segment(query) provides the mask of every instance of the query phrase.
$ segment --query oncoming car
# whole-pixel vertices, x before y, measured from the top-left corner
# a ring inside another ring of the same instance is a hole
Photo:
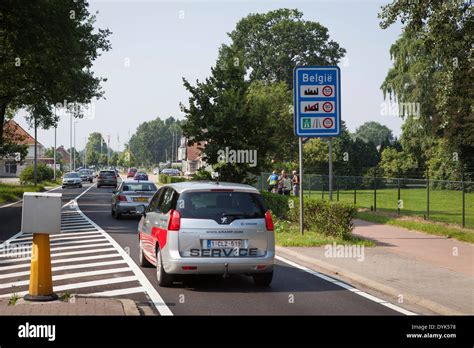
[[[64,174],[62,182],[62,188],[74,186],[77,187],[82,188],[82,182],[81,178],[77,172],[71,172]]]
[[[124,214],[136,214],[136,210],[137,206],[147,206],[154,193],[158,190],[155,184],[149,181],[142,181],[138,182],[133,180],[124,180],[114,192],[113,190],[111,211],[113,216],[119,219]]]
[[[159,286],[171,286],[177,275],[196,274],[244,274],[251,275],[257,285],[267,286],[272,282],[275,251],[274,227],[270,213],[265,207],[263,200],[258,190],[248,185],[228,183],[200,182],[182,182],[162,186],[155,194],[147,208],[141,207],[137,208],[137,212],[144,212],[138,227],[140,254],[140,265],[144,267],[155,265]]]
[[[82,169],[78,171],[78,173],[82,181],[89,181],[91,184],[93,181],[93,175],[90,170],[86,169]]]

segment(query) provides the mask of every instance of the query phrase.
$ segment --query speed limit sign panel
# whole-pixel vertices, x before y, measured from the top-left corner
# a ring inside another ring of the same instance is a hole
[[[331,137],[340,135],[341,121],[340,82],[340,69],[336,66],[303,66],[294,68],[294,127],[296,136],[305,137]]]

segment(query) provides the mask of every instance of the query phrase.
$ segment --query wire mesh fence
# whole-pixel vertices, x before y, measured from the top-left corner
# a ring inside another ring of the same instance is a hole
[[[429,220],[458,224],[463,227],[474,228],[474,182],[468,181],[447,181],[424,179],[375,177],[365,176],[333,176],[333,201],[345,202],[355,204],[360,208],[366,208],[372,211],[381,211],[400,215],[417,216]],[[303,196],[329,200],[329,175],[305,174],[302,181]],[[267,191],[269,186],[267,179],[271,173],[263,173],[258,178],[256,185],[258,189]]]

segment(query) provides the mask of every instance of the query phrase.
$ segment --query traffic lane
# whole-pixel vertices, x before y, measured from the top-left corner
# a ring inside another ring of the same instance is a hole
[[[22,200],[14,205],[2,208],[0,208],[0,243],[2,243],[16,234],[21,230]],[[61,187],[48,192],[61,193],[62,195],[62,205],[67,203],[74,199],[83,192],[89,188],[93,184],[87,183],[83,183],[83,187],[81,188],[74,187],[61,189]]]
[[[170,288],[163,288],[158,285],[156,277],[155,268],[140,268],[166,302],[172,312],[177,315],[401,315],[399,313],[351,292],[332,283],[281,262],[277,260],[275,268],[274,279],[270,287],[266,288],[257,287],[253,282],[253,278],[242,275],[232,275],[227,279],[215,276],[186,277],[183,283]],[[139,219],[135,217],[128,217],[118,220],[111,216],[111,199],[112,189],[100,188],[93,188],[78,200],[80,208],[87,216],[100,226],[116,240],[129,254],[138,265],[138,257],[139,253],[137,227]]]

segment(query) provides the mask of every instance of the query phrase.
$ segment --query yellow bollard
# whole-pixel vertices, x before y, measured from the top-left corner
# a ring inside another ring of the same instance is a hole
[[[50,241],[49,234],[43,233],[33,233],[32,253],[31,258],[30,278],[29,293],[23,297],[25,300],[34,301],[48,301],[55,300],[59,297],[53,291],[50,248]]]

